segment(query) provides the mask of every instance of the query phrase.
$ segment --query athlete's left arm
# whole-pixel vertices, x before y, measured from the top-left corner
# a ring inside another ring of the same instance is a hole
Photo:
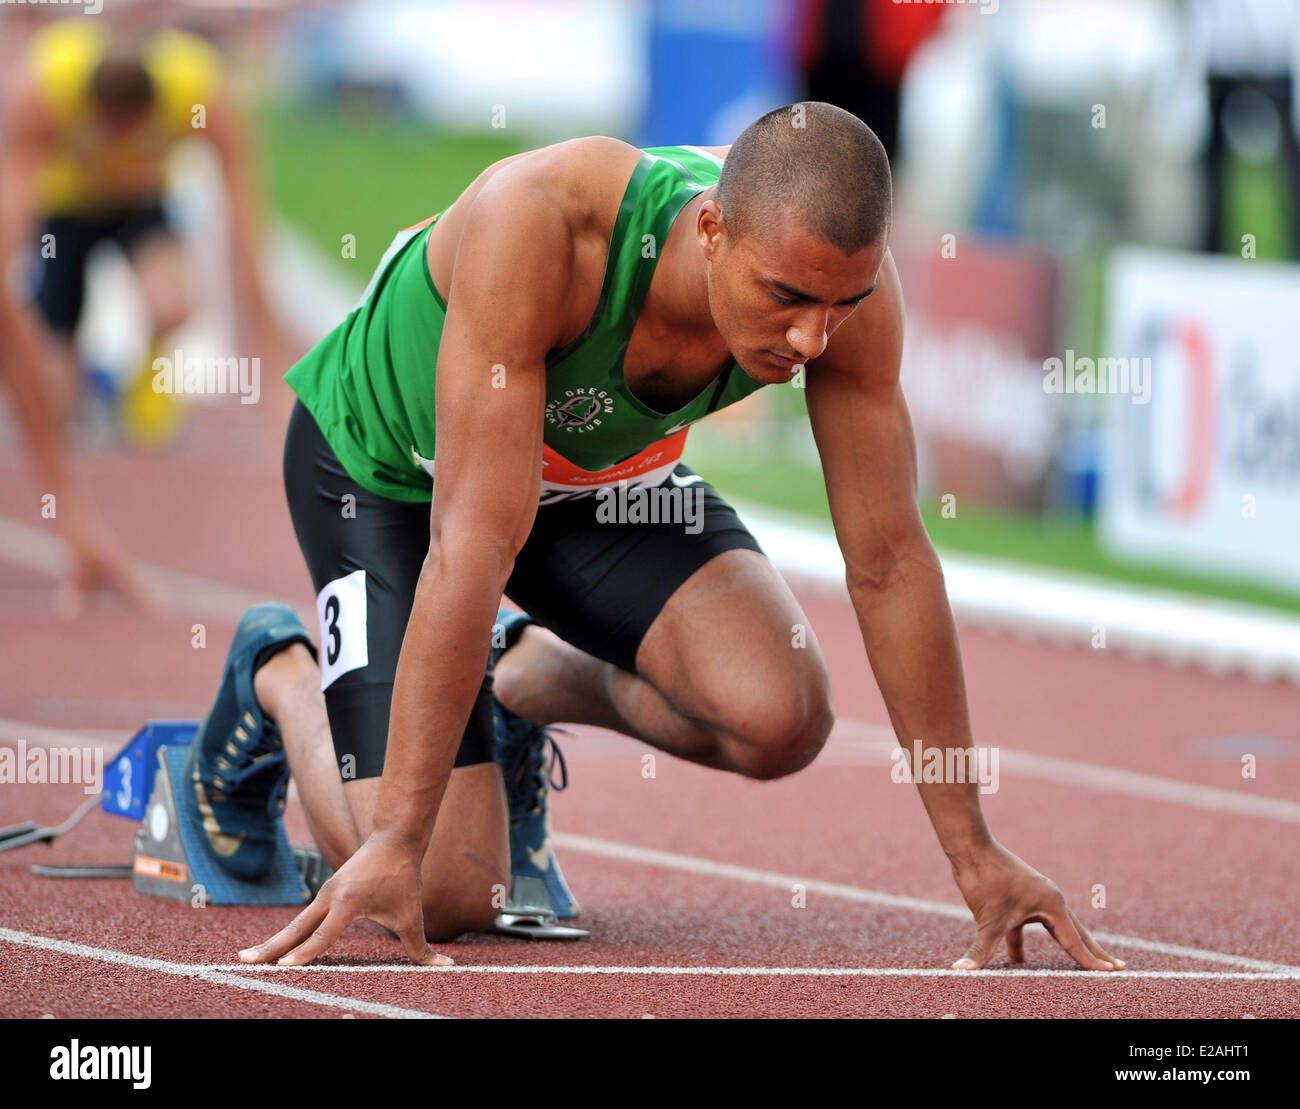
[[[973,746],[958,642],[940,564],[922,522],[918,506],[915,445],[908,410],[899,382],[903,335],[902,295],[892,259],[887,253],[875,290],[834,333],[824,354],[807,367],[807,399],[813,431],[821,457],[834,527],[847,566],[847,585],[871,665],[900,744],[909,757],[917,740],[923,751]],[[1032,919],[1045,922],[1063,948],[1084,968],[1106,970],[1112,963],[1067,906],[1057,886],[1000,846],[992,837],[981,810],[977,783],[917,782],[920,796],[979,929],[976,939],[957,967],[985,966],[1005,935],[1013,962],[1022,958],[1021,927]]]

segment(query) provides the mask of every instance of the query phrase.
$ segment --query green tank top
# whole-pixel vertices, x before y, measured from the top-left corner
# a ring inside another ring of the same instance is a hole
[[[626,187],[611,238],[602,288],[594,315],[581,336],[546,360],[546,396],[541,503],[592,494],[601,487],[623,481],[639,486],[662,483],[679,460],[689,424],[748,395],[762,386],[733,363],[687,405],[670,413],[657,412],[632,394],[624,379],[623,359],[673,219],[694,196],[717,182],[721,163],[709,153],[688,146],[645,149]],[[428,273],[426,243],[436,216],[399,233],[382,259],[356,309],[290,370],[287,378],[353,480],[377,494],[404,502],[430,501],[436,446],[435,386],[438,350],[447,306]]]

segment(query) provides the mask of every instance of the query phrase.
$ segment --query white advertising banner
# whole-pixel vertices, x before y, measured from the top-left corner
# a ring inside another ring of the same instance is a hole
[[[1146,370],[1146,396],[1118,390],[1105,398],[1106,449],[1099,518],[1103,545],[1118,556],[1300,590],[1300,267],[1256,261],[1125,248],[1112,254],[1108,271],[1105,356]]]

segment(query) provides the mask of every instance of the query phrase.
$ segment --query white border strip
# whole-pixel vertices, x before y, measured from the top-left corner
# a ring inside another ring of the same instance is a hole
[[[196,965],[188,965],[85,945],[0,927],[0,941],[128,968],[192,979],[212,984],[277,996],[291,1000],[352,1012],[391,1018],[416,1019],[444,1019],[437,1014],[305,989],[233,974],[218,969]]]
[[[301,966],[226,964],[204,965],[195,969],[214,972],[303,972],[373,974],[404,973],[515,975],[696,977],[933,978],[1082,978],[1097,980],[1142,979],[1202,981],[1300,981],[1300,968],[1287,972],[1149,971],[1099,971],[1034,968],[998,968],[974,971],[941,968],[891,967],[815,967],[576,965],[505,965],[459,964],[440,966],[425,966],[409,963],[374,965],[309,964]]]
[[[1239,670],[1261,680],[1283,678],[1300,685],[1300,619],[1265,608],[1113,582],[1006,561],[941,551],[948,595],[956,615],[966,622],[1045,636],[1063,642],[1090,646],[1099,626],[1105,629],[1107,648],[1141,656],[1155,656],[1173,663],[1195,663],[1216,672]],[[783,573],[796,582],[844,594],[845,564],[832,532],[766,509],[737,501],[736,506],[765,551]]]

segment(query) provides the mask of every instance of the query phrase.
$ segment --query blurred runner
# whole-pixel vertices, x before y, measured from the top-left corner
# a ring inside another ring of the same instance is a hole
[[[34,276],[33,303],[56,345],[54,396],[60,421],[69,417],[81,379],[72,342],[84,310],[87,256],[100,242],[111,241],[126,254],[148,309],[151,329],[150,355],[124,385],[118,404],[123,429],[133,443],[149,446],[165,443],[176,433],[181,417],[177,396],[154,390],[152,363],[166,336],[188,318],[192,304],[185,259],[163,203],[167,155],[184,139],[198,137],[210,143],[219,160],[228,202],[232,272],[239,275],[235,291],[241,322],[240,342],[269,365],[288,364],[288,346],[273,319],[259,275],[257,244],[259,214],[250,138],[224,79],[218,52],[201,38],[172,29],[149,31],[76,17],[51,24],[33,36],[9,95],[4,120],[6,139],[0,172],[6,204],[0,215],[0,260],[27,253]]]
[[[86,501],[72,478],[63,427],[56,418],[49,386],[50,377],[41,368],[47,353],[33,321],[15,305],[0,282],[0,380],[10,395],[37,477],[54,499],[55,517],[69,546],[70,561],[67,574],[56,596],[56,608],[64,617],[80,614],[93,590],[104,589],[115,591],[133,603],[149,609],[153,606],[139,575],[113,535]]]

